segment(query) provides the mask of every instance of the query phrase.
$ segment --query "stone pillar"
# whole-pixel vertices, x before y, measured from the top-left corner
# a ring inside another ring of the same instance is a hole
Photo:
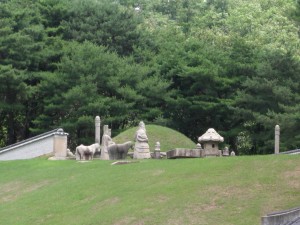
[[[274,151],[276,151],[273,153],[278,154],[279,154],[279,149],[280,135],[280,129],[279,125],[276,125],[275,128],[275,147]]]
[[[156,159],[160,159],[160,142],[156,142],[155,146],[154,155],[155,160]]]
[[[107,139],[109,135],[109,129],[108,125],[104,125],[103,128],[103,134],[102,138],[101,151],[100,159],[105,160],[109,160],[108,147],[108,141]]]
[[[101,144],[100,143],[100,136],[101,138],[100,134],[100,131],[101,121],[99,116],[96,116],[95,119],[95,143]]]
[[[67,155],[67,138],[68,134],[63,131],[60,127],[54,135],[54,140],[53,144],[54,156],[56,159],[66,159]]]

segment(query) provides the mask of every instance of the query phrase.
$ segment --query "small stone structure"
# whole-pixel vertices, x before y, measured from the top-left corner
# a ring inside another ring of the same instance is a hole
[[[160,159],[161,158],[160,151],[160,142],[156,142],[155,148],[154,151],[154,158],[156,159]]]
[[[198,143],[196,147],[196,149],[200,151],[200,156],[201,158],[205,157],[205,152],[200,143]]]
[[[229,151],[228,147],[225,147],[222,153],[222,156],[229,156]]]
[[[279,154],[279,150],[280,136],[280,129],[279,125],[276,125],[275,128],[275,145],[274,152],[275,154]]]
[[[148,142],[148,137],[147,137],[145,125],[143,121],[142,120],[139,124],[139,127],[135,135],[135,142],[133,158],[136,159],[147,159],[151,158],[149,145]]]
[[[218,147],[218,145],[219,143],[224,141],[224,138],[217,133],[214,128],[209,128],[206,132],[206,133],[199,137],[198,140],[199,143],[203,143],[203,147],[206,156],[220,156],[220,151]]]
[[[66,159],[67,157],[67,138],[68,134],[63,131],[60,127],[54,135],[54,158],[59,160],[62,159]]]

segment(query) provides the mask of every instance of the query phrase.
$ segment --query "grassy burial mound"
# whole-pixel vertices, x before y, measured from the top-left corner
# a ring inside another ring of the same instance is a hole
[[[231,157],[222,157],[198,159],[158,160],[142,160],[138,163],[112,166],[110,161],[95,160],[91,162],[81,163],[73,160],[65,161],[51,161],[40,159],[0,162],[0,224],[11,225],[19,224],[26,225],[63,225],[67,224],[78,225],[86,224],[93,225],[120,225],[139,224],[152,225],[157,224],[172,225],[177,224],[184,225],[196,224],[249,225],[260,224],[260,217],[267,213],[299,206],[300,198],[300,155],[270,155],[268,156]]]
[[[146,125],[147,136],[148,136],[149,141],[150,151],[153,151],[155,147],[155,142],[159,141],[161,145],[161,151],[167,151],[176,148],[192,148],[190,149],[196,148],[196,143],[195,143],[190,139],[181,133],[172,129],[166,127],[155,125]],[[112,139],[117,143],[123,143],[127,141],[133,141],[134,139],[135,133],[138,127],[133,127],[121,133],[117,136]]]

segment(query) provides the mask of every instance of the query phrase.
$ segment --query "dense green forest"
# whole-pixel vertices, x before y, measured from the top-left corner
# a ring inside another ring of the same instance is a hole
[[[225,138],[225,144],[240,154],[263,154],[272,153],[274,148],[274,128],[277,123],[281,126],[281,150],[300,148],[300,29],[300,1],[290,0],[100,0],[0,0],[0,147],[13,143],[54,128],[61,127],[70,134],[70,146],[90,142],[94,140],[94,117],[99,115],[103,124],[108,124],[112,129],[114,135],[129,127],[136,126],[139,121],[166,126],[178,130],[196,141],[198,136],[204,133],[208,128],[213,127]]]

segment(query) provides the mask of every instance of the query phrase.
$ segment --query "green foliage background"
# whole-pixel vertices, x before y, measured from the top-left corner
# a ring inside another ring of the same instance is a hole
[[[273,152],[274,126],[279,123],[282,131],[281,140],[281,150],[299,149],[300,141],[300,97],[299,76],[300,72],[299,37],[300,6],[299,1],[289,0],[208,0],[204,1],[192,0],[121,0],[115,1],[99,0],[7,0],[0,2],[0,146],[4,146],[53,128],[62,127],[70,134],[70,145],[74,146],[80,143],[86,144],[93,141],[94,133],[94,116],[101,115],[102,124],[108,124],[113,130],[113,136],[126,129],[137,125],[138,121],[166,126],[178,130],[194,140],[212,126],[225,137],[226,145],[240,154],[264,154]]]

